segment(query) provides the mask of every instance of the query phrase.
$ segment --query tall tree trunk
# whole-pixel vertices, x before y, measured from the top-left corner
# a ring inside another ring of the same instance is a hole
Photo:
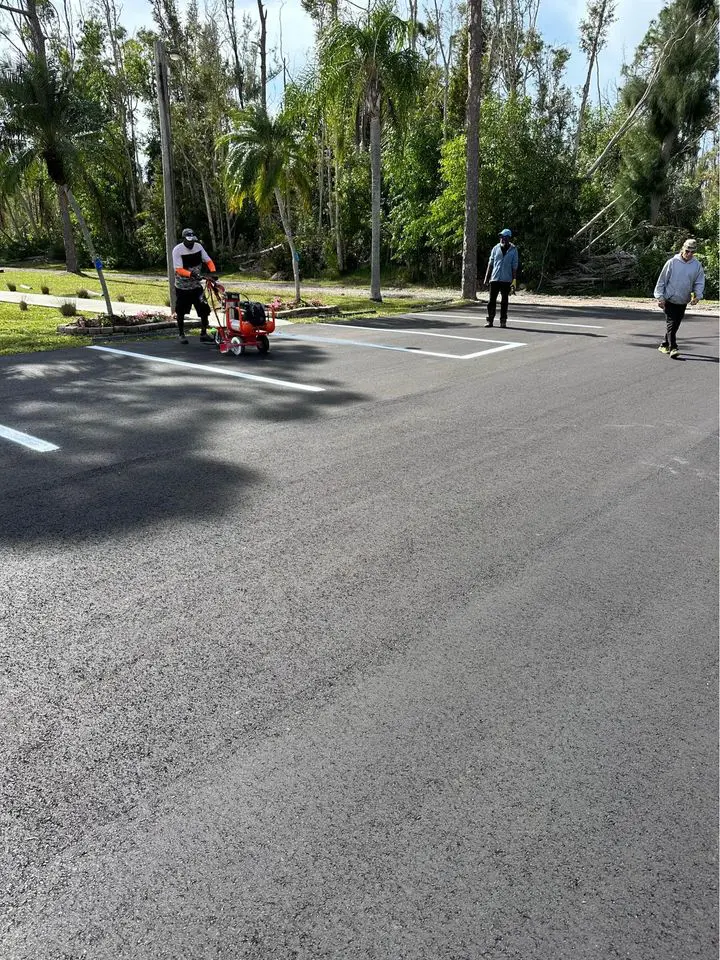
[[[318,232],[322,233],[325,171],[325,162],[324,125],[321,120],[320,127],[318,161],[318,191],[319,195],[318,204]]]
[[[39,231],[39,226],[36,214],[32,204],[32,199],[25,194],[23,188],[24,184],[21,183],[17,192],[17,197],[27,216],[30,228],[36,233]]]
[[[381,125],[379,112],[373,111],[370,122],[371,193],[371,285],[370,300],[382,302],[380,275],[381,191]]]
[[[43,71],[47,70],[47,64],[45,38],[37,11],[37,7],[36,0],[25,0],[25,10],[30,29],[31,43],[33,51],[38,60]]]
[[[335,222],[335,234],[336,252],[338,264],[338,272],[343,273],[345,268],[344,246],[341,226],[339,193],[340,185],[340,164],[336,155],[335,160],[335,185],[334,196],[335,214],[334,218]]]
[[[72,226],[68,201],[64,188],[61,184],[56,184],[56,188],[61,217],[65,252],[66,268],[67,272],[76,274],[80,273],[77,250],[72,230]]]
[[[288,211],[280,189],[276,187],[274,192],[280,216],[290,251],[292,262],[293,272],[295,287],[295,303],[300,304],[300,293],[299,257],[297,254],[290,222]]]
[[[661,143],[660,157],[662,178],[659,188],[653,190],[650,195],[649,221],[652,226],[656,225],[660,216],[663,204],[667,196],[667,172],[672,159],[677,151],[678,129],[671,129]]]
[[[443,111],[442,134],[443,144],[447,139],[448,102],[450,79],[450,73],[452,53],[452,34],[449,38],[447,54],[442,37],[442,18],[438,4],[438,0],[434,0],[435,22],[437,33],[437,44],[440,51],[443,64]]]
[[[266,27],[267,13],[263,6],[262,0],[257,0],[260,19],[260,42],[259,46],[260,58],[261,103],[264,110],[267,111],[267,31]]]
[[[100,259],[96,253],[89,230],[81,210],[72,192],[68,186],[64,186],[63,189],[67,199],[75,214],[86,244],[87,249],[97,271],[107,309],[107,315],[112,318],[113,315],[112,306]]]
[[[119,31],[118,12],[114,0],[101,0],[100,6],[104,16],[110,42],[117,84],[115,99],[119,119],[123,134],[122,140],[128,168],[128,194],[133,220],[139,209],[134,129],[129,120],[130,109],[127,96],[125,68],[122,51],[119,44]],[[127,134],[130,126],[130,135]]]
[[[217,240],[208,186],[205,177],[199,169],[198,173],[202,188],[211,240],[211,249],[215,251],[217,248]]]
[[[410,46],[413,53],[416,51],[417,37],[418,11],[418,0],[409,0],[409,11],[410,15],[409,19],[410,27]]]
[[[578,153],[581,139],[584,117],[589,91],[594,63],[597,51],[597,36],[592,47],[588,63],[588,68],[582,92],[581,101],[579,109],[577,126],[574,144],[574,152],[576,156]]]
[[[588,67],[582,93],[578,116],[578,120],[574,144],[574,152],[576,156],[579,149],[585,113],[594,66],[597,62],[598,54],[604,42],[608,24],[614,19],[614,2],[610,4],[610,0],[601,0],[601,6],[589,5],[589,21],[584,21],[581,28],[584,35],[584,49],[588,39],[586,31],[593,30],[589,39]]]
[[[244,78],[244,73],[241,65],[238,47],[237,31],[234,4],[234,0],[224,0],[224,9],[231,49],[233,57],[234,69],[234,79],[238,95],[239,107],[244,110],[244,96],[243,92]]]
[[[466,115],[466,132],[467,136],[466,157],[466,195],[461,292],[463,299],[477,299],[477,244],[479,153],[479,124],[481,93],[482,17],[482,0],[468,0],[468,91]]]

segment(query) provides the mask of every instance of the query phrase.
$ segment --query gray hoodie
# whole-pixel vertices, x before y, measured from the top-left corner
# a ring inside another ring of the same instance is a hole
[[[654,297],[677,304],[687,305],[693,292],[698,300],[702,299],[705,283],[705,279],[703,267],[695,257],[688,261],[684,260],[679,253],[666,262],[660,274],[654,290]]]

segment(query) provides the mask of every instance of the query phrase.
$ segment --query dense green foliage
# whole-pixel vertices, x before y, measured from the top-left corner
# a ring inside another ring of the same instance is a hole
[[[316,56],[301,79],[283,88],[281,107],[265,108],[257,24],[226,0],[223,19],[202,11],[194,0],[182,12],[175,0],[152,0],[154,27],[129,36],[113,0],[99,0],[66,36],[49,2],[38,8],[46,39],[8,19],[6,26],[13,40],[0,67],[0,258],[63,257],[78,228],[56,185],[71,184],[102,257],[109,266],[162,268],[165,256],[163,190],[153,48],[160,37],[171,52],[169,83],[178,227],[193,225],[224,270],[243,262],[290,277],[297,262],[303,275],[330,276],[369,268],[379,242],[381,271],[411,281],[459,283],[465,204],[465,99],[467,92],[465,7],[450,0],[435,5],[427,23],[405,22],[402,11],[383,0],[365,15],[354,5],[307,3],[317,30]],[[547,45],[531,21],[516,23],[500,2],[485,4],[480,141],[478,257],[482,264],[501,227],[512,227],[521,253],[521,281],[537,288],[562,272],[597,255],[623,249],[634,257],[634,273],[618,279],[618,285],[648,292],[663,261],[688,234],[697,235],[709,282],[707,294],[717,296],[718,242],[717,49],[717,0],[671,0],[653,22],[626,73],[616,102],[586,103],[578,126],[580,94],[565,85],[568,51]],[[280,90],[274,51],[266,51],[266,70],[277,94]],[[590,50],[594,6],[588,5],[583,51]]]

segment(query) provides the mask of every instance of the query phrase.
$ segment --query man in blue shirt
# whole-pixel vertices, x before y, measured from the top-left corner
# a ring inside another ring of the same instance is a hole
[[[511,288],[514,294],[516,287],[516,279],[519,262],[518,252],[516,246],[510,242],[512,235],[512,231],[506,227],[499,233],[499,243],[494,246],[490,254],[484,281],[485,286],[489,283],[489,296],[486,327],[492,327],[494,322],[498,293],[501,297],[500,318],[500,327],[505,328],[507,324],[508,304],[508,299]]]

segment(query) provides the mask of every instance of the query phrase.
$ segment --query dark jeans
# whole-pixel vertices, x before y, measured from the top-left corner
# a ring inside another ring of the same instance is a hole
[[[190,290],[182,290],[176,288],[176,318],[180,335],[184,335],[184,323],[185,317],[193,305],[201,321],[201,332],[205,333],[208,327],[208,319],[211,311],[206,299],[202,288],[197,288]]]
[[[496,306],[498,294],[501,296],[500,317],[500,323],[506,323],[508,312],[508,300],[511,284],[509,281],[491,281],[489,285],[489,299],[487,309],[488,320],[492,322],[494,319],[496,311]]]
[[[678,330],[686,311],[686,305],[682,304],[672,303],[666,300],[664,310],[667,322],[666,331],[666,336],[664,342],[672,349],[677,347],[676,336]]]

